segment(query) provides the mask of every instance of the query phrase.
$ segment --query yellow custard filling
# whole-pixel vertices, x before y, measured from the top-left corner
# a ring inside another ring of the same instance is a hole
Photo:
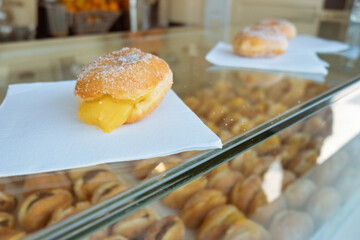
[[[124,124],[128,118],[136,102],[131,102],[114,100],[111,96],[107,95],[99,99],[92,101],[86,101],[81,104],[78,111],[78,115],[81,120],[91,125],[95,125],[101,128],[104,132],[109,133],[113,131],[116,128]]]

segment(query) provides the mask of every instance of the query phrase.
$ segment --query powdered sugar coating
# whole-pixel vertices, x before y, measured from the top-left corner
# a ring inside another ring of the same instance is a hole
[[[267,41],[274,41],[278,42],[283,45],[287,45],[288,44],[287,40],[284,36],[278,29],[274,28],[270,28],[263,26],[257,25],[259,26],[256,26],[248,27],[243,30],[243,34],[250,37],[255,37],[260,38]]]
[[[168,65],[163,60],[158,57],[135,48],[129,48],[125,47],[119,51],[113,51],[94,60],[89,64],[84,67],[78,76],[78,80],[75,89],[75,95],[84,100],[91,100],[100,97],[105,94],[108,94],[117,99],[135,100],[145,95],[156,86],[156,85],[164,76],[169,70]]]
[[[297,31],[295,25],[288,21],[283,19],[264,19],[255,24],[254,27],[260,27],[258,26],[266,27],[270,28],[277,29],[283,34],[285,35],[285,36],[288,40],[293,38],[294,37],[295,37]]]
[[[290,25],[293,26],[295,25],[290,22],[284,19],[264,19],[260,21],[259,20],[258,24],[268,25],[275,24],[286,26]]]

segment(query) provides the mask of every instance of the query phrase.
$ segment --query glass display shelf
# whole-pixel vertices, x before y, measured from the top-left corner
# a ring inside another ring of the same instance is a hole
[[[160,56],[167,61],[174,73],[174,90],[184,101],[224,142],[223,148],[204,152],[188,152],[161,158],[110,164],[87,169],[76,169],[42,175],[19,176],[0,179],[1,191],[17,199],[19,205],[5,209],[16,217],[15,231],[26,234],[28,239],[103,239],[114,232],[115,227],[110,225],[117,224],[120,220],[149,205],[162,217],[170,213],[159,209],[175,200],[165,200],[168,194],[201,178],[206,178],[206,189],[216,189],[221,192],[225,203],[235,206],[260,229],[271,235],[278,234],[272,224],[279,211],[259,210],[260,213],[269,213],[265,217],[255,211],[286,197],[286,189],[309,178],[320,191],[330,183],[322,184],[322,179],[315,177],[327,163],[333,162],[340,166],[338,156],[342,152],[360,155],[353,150],[349,151],[359,132],[356,120],[360,119],[354,112],[360,103],[355,99],[359,95],[360,81],[359,56],[350,55],[349,51],[338,54],[320,54],[321,58],[330,63],[329,74],[325,76],[271,72],[243,69],[215,68],[205,61],[205,54],[220,40],[219,36],[202,29],[180,28],[148,33],[144,36],[125,34],[112,34],[104,36],[83,37],[60,40],[1,45],[0,66],[1,99],[5,96],[7,85],[12,83],[42,81],[56,81],[74,79],[82,65],[99,55],[126,46],[137,47]],[[21,209],[29,196],[36,196],[39,202],[57,196],[59,188],[70,193],[73,199],[66,205],[50,207],[39,224],[28,223],[24,218],[36,223],[36,219],[28,216],[36,204],[32,203],[25,212],[25,217],[21,216]],[[293,209],[290,200],[286,199],[288,211],[306,212],[306,217],[311,219],[311,232],[305,236],[315,239],[335,220],[311,214],[305,203]],[[171,206],[170,215],[180,215],[181,223],[186,226],[186,239],[200,238],[201,221],[194,223],[189,220],[195,213],[188,215],[183,211],[186,205],[175,211]],[[261,186],[245,207],[240,204],[235,189],[252,178],[261,181]],[[218,186],[224,176],[216,180],[215,175],[227,166],[236,173],[233,181],[226,186]],[[342,209],[349,208],[360,185],[353,185],[354,197],[338,204],[333,216],[346,218],[350,215],[342,214]],[[323,23],[318,34],[331,32],[332,25]],[[250,154],[257,155],[248,165],[239,160]],[[240,28],[233,28],[221,40],[229,40]],[[324,37],[345,41],[347,35],[333,35]],[[293,149],[291,144],[299,142],[301,146]],[[335,126],[348,126],[343,130],[336,130]],[[55,211],[63,213],[62,217],[57,218]],[[39,192],[48,193],[44,198],[40,197]],[[288,183],[281,183],[284,178],[290,178]],[[261,168],[256,167],[260,162],[266,165]],[[341,180],[341,175],[329,174]],[[349,116],[342,118],[335,118],[344,114]],[[354,108],[347,108],[349,101]],[[67,215],[63,209],[71,209]],[[355,121],[346,121],[353,116]],[[107,184],[108,189],[99,189]],[[340,143],[333,139],[343,139]],[[344,112],[340,109],[354,110]],[[217,207],[213,205],[208,211]]]

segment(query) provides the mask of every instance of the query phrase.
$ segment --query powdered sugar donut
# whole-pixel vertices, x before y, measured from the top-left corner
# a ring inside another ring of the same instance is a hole
[[[233,44],[234,53],[241,56],[245,57],[258,58],[263,57],[267,58],[270,57],[274,57],[281,54],[285,52],[288,47],[288,42],[284,35],[277,29],[273,28],[258,26],[244,29],[244,30],[236,35],[234,39]]]

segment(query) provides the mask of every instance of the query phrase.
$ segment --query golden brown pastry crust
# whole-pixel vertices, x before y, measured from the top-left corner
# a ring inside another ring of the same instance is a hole
[[[15,221],[14,216],[6,212],[0,212],[0,227],[5,227],[12,228],[14,227],[14,223]]]
[[[35,174],[28,177],[25,181],[24,185],[24,189],[23,191],[25,196],[27,196],[37,191],[45,191],[53,189],[59,189],[59,188],[71,191],[71,183],[67,176],[64,174],[55,172],[53,173],[45,173]]]
[[[228,196],[234,184],[238,181],[243,179],[243,177],[241,173],[236,171],[228,170],[224,170],[211,175],[208,179],[208,187],[212,189],[220,190],[225,196]]]
[[[200,227],[197,232],[197,240],[214,240],[221,239],[224,234],[230,225],[240,219],[245,218],[243,214],[233,205],[224,205],[213,209],[206,216]]]
[[[82,100],[87,101],[97,99],[104,95],[109,95],[115,99],[120,100],[131,100],[135,101],[149,93],[165,76],[170,70],[165,61],[151,54],[143,52],[135,48],[124,48],[119,51],[114,51],[97,58],[83,68],[78,77],[75,89],[75,95],[79,97]]]
[[[146,240],[181,240],[184,234],[184,228],[185,230],[184,224],[181,219],[175,216],[168,216],[150,225],[145,231],[143,239]]]
[[[90,202],[86,201],[81,201],[83,202],[78,202],[74,205],[69,207],[61,208],[56,209],[52,214],[51,218],[48,224],[49,225],[55,224],[56,223],[64,219],[82,211],[90,207],[91,206]]]
[[[151,92],[150,96],[139,102],[135,105],[130,114],[130,115],[126,121],[126,123],[131,123],[136,122],[140,120],[152,112],[161,102],[170,88],[171,88],[173,81],[173,76],[171,71],[165,75],[161,82],[158,83],[153,91]]]
[[[233,43],[233,47],[234,53],[240,56],[253,58],[260,57],[273,57],[281,54],[285,52],[288,47],[288,41],[280,31],[276,29],[272,28],[258,27],[254,29],[250,28],[245,29],[234,37]]]
[[[135,167],[134,167],[132,172],[135,177],[140,180],[142,180],[146,178],[149,174],[155,167],[160,161],[161,163],[161,158],[160,158],[156,157],[158,158],[145,159],[137,161]]]
[[[113,172],[105,170],[106,169],[96,169],[96,168],[90,170],[83,174],[80,178],[75,181],[74,187],[74,191],[76,196],[78,200],[82,201],[91,199],[96,189],[103,184],[109,182],[114,182],[118,181],[118,180],[117,176]]]
[[[150,226],[152,223],[156,222],[159,218],[156,212],[149,208],[143,208],[132,214],[124,218],[113,225],[112,230],[112,234],[118,234],[127,238],[132,239],[137,237],[144,232],[146,228]]]
[[[26,237],[26,233],[15,229],[5,227],[1,227],[0,225],[0,240],[17,240],[24,239]]]
[[[226,204],[226,197],[220,191],[216,190],[203,190],[197,193],[190,198],[186,203],[180,215],[186,226],[193,228],[198,227],[201,223],[205,217],[208,212],[214,208]]]
[[[15,197],[2,191],[0,191],[0,211],[12,212],[16,207],[17,203],[17,201]]]
[[[37,230],[45,226],[49,220],[53,212],[58,208],[66,207],[71,205],[73,200],[71,193],[65,190],[59,189],[49,191],[45,192],[40,192],[29,195],[23,202],[18,213],[18,218],[19,222],[24,229],[30,232]]]
[[[82,101],[90,101],[98,99],[105,95],[109,95],[116,100],[124,100],[136,103],[126,123],[130,123],[138,121],[153,111],[160,103],[165,96],[167,92],[171,87],[173,80],[171,70],[165,61],[151,54],[142,52],[138,49],[132,48],[123,48],[122,50],[109,53],[96,59],[82,69],[79,75],[75,88],[75,95]]]
[[[167,195],[163,197],[162,202],[169,207],[179,209],[183,207],[189,198],[190,198],[196,193],[206,188],[207,183],[207,179],[205,177],[201,177],[194,180],[179,188]]]
[[[127,189],[127,186],[123,185],[118,182],[109,182],[103,184],[96,189],[92,196],[91,202],[93,203],[91,204],[96,204],[100,202],[110,198],[122,192]]]
[[[313,150],[305,150],[301,152],[288,164],[287,168],[298,176],[302,176],[303,175],[308,171],[314,167],[312,166],[316,165],[316,163],[318,156],[319,156],[317,151]]]
[[[108,171],[110,170],[108,166],[103,164],[102,165],[98,165],[87,167],[82,168],[74,169],[69,170],[66,172],[69,179],[73,182],[74,182],[79,179],[83,177],[87,172],[94,170],[101,170]]]
[[[253,175],[243,181],[240,181],[235,184],[231,192],[231,196],[230,199],[231,203],[238,207],[240,211],[241,211],[246,214],[248,210],[249,205],[251,201],[255,196],[256,193],[260,190],[262,182],[260,178],[260,177]]]

